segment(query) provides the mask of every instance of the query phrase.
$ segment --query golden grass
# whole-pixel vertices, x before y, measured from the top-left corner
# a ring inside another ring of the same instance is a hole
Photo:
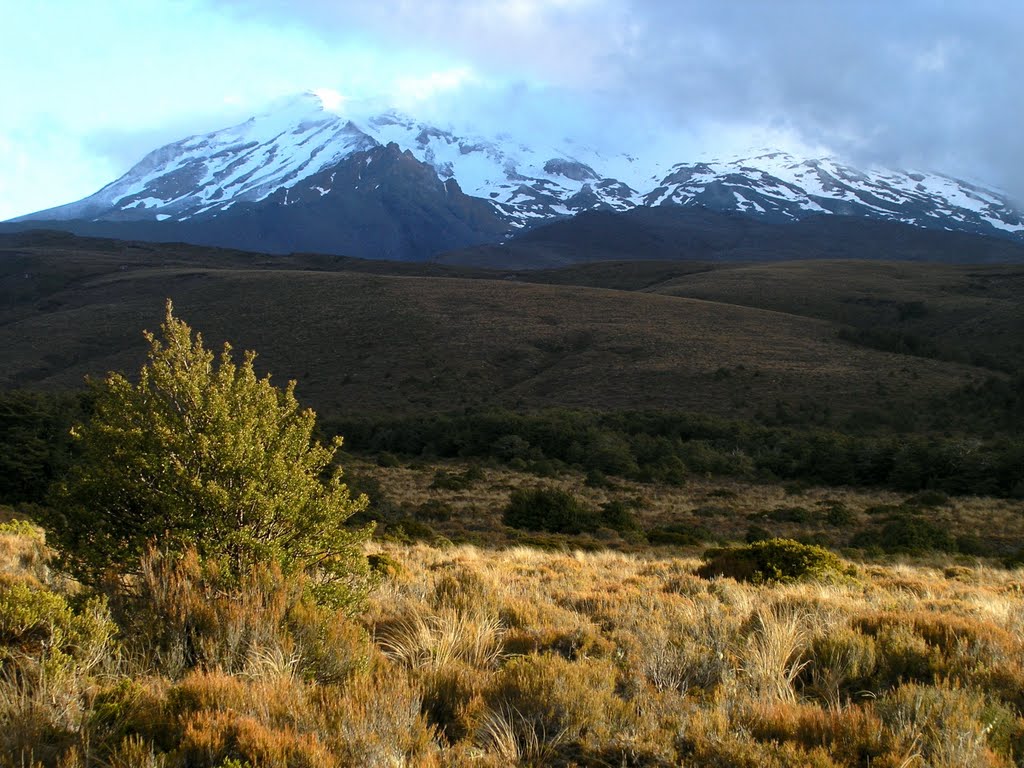
[[[558,766],[585,765],[696,766],[1010,766],[1024,744],[1024,597],[1020,572],[945,562],[861,566],[849,582],[757,586],[695,576],[699,559],[646,552],[566,551],[374,542],[373,549],[402,565],[371,597],[361,620],[365,638],[328,628],[346,620],[308,613],[292,584],[271,574],[252,580],[239,595],[209,593],[217,577],[191,564],[149,563],[151,600],[177,595],[180,613],[149,613],[151,642],[167,642],[168,631],[189,636],[198,656],[136,653],[119,666],[69,668],[68,675],[43,680],[19,673],[12,652],[27,660],[39,648],[26,636],[19,647],[7,640],[0,690],[0,742],[13,765],[220,766],[231,760],[264,766]],[[7,564],[16,583],[48,592],[32,573]],[[356,659],[339,671],[324,662],[329,651]]]

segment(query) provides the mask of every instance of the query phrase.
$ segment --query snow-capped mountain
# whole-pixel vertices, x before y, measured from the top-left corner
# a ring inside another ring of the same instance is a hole
[[[81,201],[22,217],[18,221],[122,222],[135,236],[172,239],[172,234],[150,236],[145,225],[160,226],[188,241],[276,250],[312,250],[396,258],[426,258],[439,249],[503,240],[532,226],[588,210],[625,211],[641,207],[694,206],[784,221],[828,214],[886,219],[922,227],[957,230],[1024,240],[1022,215],[998,192],[937,174],[889,170],[859,170],[827,158],[808,159],[770,150],[721,161],[673,164],[678,158],[604,153],[568,142],[543,146],[504,135],[489,137],[432,125],[393,111],[335,114],[315,94],[307,93],[279,104],[241,124],[209,134],[193,136],[153,151],[121,178]],[[370,232],[371,223],[395,235]]]
[[[762,152],[746,158],[674,166],[656,187],[643,196],[643,205],[653,206],[669,204],[695,205],[722,210],[732,209],[750,214],[797,219],[816,214],[838,214],[891,220],[922,227],[969,231],[980,234],[1012,236],[1024,232],[1024,220],[1005,197],[997,192],[939,174],[875,169],[863,171],[842,164],[832,159],[800,159],[783,152]]]
[[[288,201],[310,191],[324,197],[334,189],[332,177],[321,179],[322,172],[363,151],[394,144],[434,170],[441,181],[455,180],[466,194],[487,200],[514,230],[536,221],[595,207],[625,211],[641,202],[639,193],[623,182],[600,176],[591,165],[604,160],[598,153],[584,149],[573,154],[558,148],[537,149],[503,137],[492,140],[477,136],[460,136],[393,111],[352,118],[327,111],[318,96],[307,92],[241,124],[209,134],[190,137],[153,151],[117,181],[81,201],[30,215],[21,219],[79,219],[184,221],[225,212],[238,203],[263,201],[280,190],[295,190],[285,196]],[[620,157],[617,166],[630,161]]]

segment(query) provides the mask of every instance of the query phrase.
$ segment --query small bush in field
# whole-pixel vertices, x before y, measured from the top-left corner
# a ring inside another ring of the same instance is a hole
[[[638,529],[638,522],[632,506],[624,501],[616,499],[605,503],[602,507],[600,514],[600,520],[602,525],[620,532]]]
[[[454,511],[452,505],[444,501],[437,499],[429,499],[416,507],[414,515],[418,518],[423,520],[443,522],[452,518]]]
[[[779,522],[783,522],[806,523],[811,521],[815,516],[813,512],[801,506],[784,506],[772,510],[767,513],[767,517],[772,520]]]
[[[314,438],[315,413],[298,405],[293,381],[283,390],[256,375],[253,351],[236,364],[227,343],[219,358],[204,346],[202,336],[174,316],[168,300],[161,339],[148,332],[149,355],[135,382],[115,373],[94,387],[95,403],[90,420],[74,429],[78,445],[76,462],[52,490],[50,508],[41,516],[49,538],[57,547],[62,565],[89,587],[104,584],[113,572],[128,587],[130,572],[153,540],[170,553],[196,552],[204,560],[217,560],[240,580],[253,567],[273,561],[285,572],[306,573],[311,591],[325,603],[355,610],[371,586],[362,546],[372,533],[372,526],[355,531],[344,524],[368,505],[367,499],[352,496],[333,461],[342,443],[339,437],[325,447]]]
[[[103,660],[112,646],[115,629],[105,602],[94,597],[76,612],[62,595],[20,583],[10,585],[0,585],[0,660],[6,654],[42,655],[45,660],[44,671],[51,673],[76,668],[83,671],[88,671]]]
[[[384,468],[394,468],[399,466],[402,464],[394,454],[387,452],[383,452],[377,455],[377,465]]]
[[[503,521],[506,525],[527,530],[574,534],[595,529],[597,522],[594,515],[588,510],[570,493],[554,488],[537,487],[532,489],[516,489],[511,495],[509,503],[504,512]]]
[[[825,520],[830,526],[837,527],[844,527],[853,524],[856,520],[856,514],[850,509],[840,502],[836,502],[828,506],[825,512]]]
[[[851,542],[853,546],[862,548],[877,547],[886,552],[895,553],[922,553],[928,551],[953,552],[957,551],[957,541],[946,527],[932,521],[921,515],[899,513],[891,516],[879,527],[859,533]]]
[[[711,538],[710,532],[701,526],[680,524],[672,524],[667,526],[652,529],[647,532],[647,540],[651,545],[692,546],[704,542]]]
[[[710,549],[704,554],[705,564],[698,570],[698,574],[706,578],[725,576],[756,583],[769,582],[785,582],[808,579],[829,580],[841,578],[846,570],[842,560],[834,554],[819,546],[804,544],[788,539],[775,539],[752,542],[748,545]]]
[[[483,473],[479,468],[474,466],[461,473],[450,472],[443,469],[438,469],[435,473],[430,489],[459,491],[467,489],[483,478]]]

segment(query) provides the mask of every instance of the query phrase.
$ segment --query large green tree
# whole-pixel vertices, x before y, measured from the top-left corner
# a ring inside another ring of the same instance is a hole
[[[175,317],[169,300],[160,338],[148,332],[149,356],[135,384],[116,372],[97,385],[93,418],[74,430],[80,446],[78,462],[54,489],[47,526],[68,570],[87,583],[96,584],[112,573],[130,573],[149,544],[173,553],[195,548],[203,558],[216,558],[239,575],[257,562],[276,561],[287,572],[305,570],[320,598],[337,605],[354,602],[367,582],[368,566],[361,547],[371,531],[345,528],[347,518],[366,507],[366,497],[352,498],[332,460],[342,440],[324,446],[312,438],[316,414],[296,403],[293,381],[282,391],[254,372],[252,351],[236,364],[227,343],[218,359],[188,325]]]

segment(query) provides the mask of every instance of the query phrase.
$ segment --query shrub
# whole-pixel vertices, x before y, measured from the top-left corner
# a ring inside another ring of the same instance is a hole
[[[607,502],[602,506],[600,514],[600,521],[602,525],[620,532],[634,530],[638,527],[636,516],[630,504],[624,501],[616,499]]]
[[[478,468],[472,467],[461,473],[456,473],[441,469],[436,470],[430,489],[462,491],[469,488],[475,482],[482,478],[482,473]]]
[[[842,578],[847,570],[843,562],[838,556],[819,546],[803,544],[792,540],[775,538],[739,546],[711,549],[704,554],[705,564],[698,569],[698,574],[706,578],[717,576],[728,576],[738,580],[758,583],[770,581],[785,582],[807,579],[832,580]]]
[[[647,532],[648,542],[653,545],[686,546],[692,546],[708,540],[711,536],[710,532],[701,526],[680,524],[673,524],[653,529]]]
[[[595,529],[597,524],[594,515],[588,510],[570,493],[556,488],[539,487],[531,489],[518,489],[513,492],[503,515],[503,522],[512,527],[529,530],[574,534]]]
[[[587,487],[596,488],[605,488],[610,487],[611,484],[604,472],[596,468],[592,468],[587,471],[584,483]]]
[[[786,506],[775,508],[767,513],[767,517],[773,521],[782,522],[807,523],[814,519],[815,516],[813,512],[801,506]]]
[[[397,457],[393,454],[385,451],[377,455],[377,465],[384,468],[394,468],[400,466],[401,463]]]
[[[148,541],[158,538],[166,551],[183,552],[194,547],[202,557],[221,559],[238,575],[255,563],[275,561],[287,572],[309,569],[315,580],[315,591],[336,605],[355,603],[366,582],[367,564],[359,548],[370,532],[345,529],[344,521],[367,505],[365,499],[352,499],[338,469],[323,479],[342,441],[324,446],[312,439],[316,414],[298,407],[292,381],[283,392],[255,374],[252,351],[237,366],[226,344],[218,362],[186,324],[174,317],[168,301],[162,341],[147,332],[150,349],[136,385],[117,373],[95,386],[95,410],[90,422],[75,429],[81,453],[78,463],[53,495],[53,512],[45,520],[66,566],[85,583],[98,584],[112,564],[125,570],[138,561]]]
[[[434,541],[437,537],[436,532],[426,523],[411,517],[403,517],[388,523],[385,535],[385,539],[408,543],[419,541]]]
[[[43,589],[34,588],[21,582],[10,585],[0,585],[0,643],[4,649],[0,653],[0,659],[7,655],[40,656],[45,658],[44,672],[51,674],[63,672],[76,668],[82,672],[87,672],[104,660],[111,649],[115,628],[104,601],[94,598],[89,600],[76,612],[62,595]]]
[[[919,515],[901,513],[889,517],[883,525],[857,534],[851,542],[852,546],[864,548],[876,547],[885,552],[894,553],[922,553],[928,551],[953,552],[957,550],[957,541],[947,528]]]
[[[856,521],[856,514],[842,503],[837,502],[832,504],[828,505],[825,515],[825,520],[830,526],[837,527],[845,527],[852,524]]]
[[[415,508],[415,516],[421,519],[430,521],[441,522],[446,521],[452,518],[454,511],[452,505],[439,499],[429,499]]]

